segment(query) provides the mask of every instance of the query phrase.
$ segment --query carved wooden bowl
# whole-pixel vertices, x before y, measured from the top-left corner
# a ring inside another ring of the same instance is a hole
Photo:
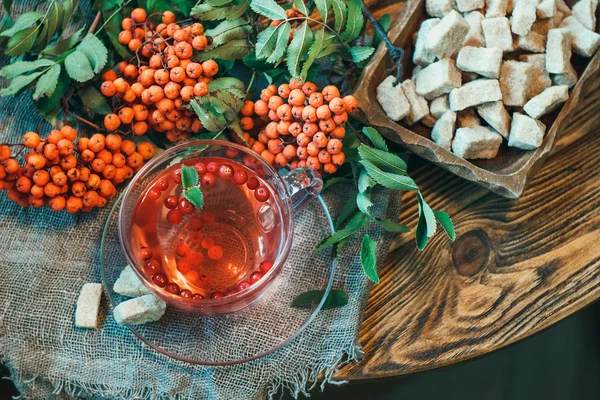
[[[392,66],[393,62],[384,43],[381,44],[362,74],[354,94],[360,104],[356,117],[378,129],[387,138],[401,144],[420,156],[440,166],[461,177],[479,184],[500,195],[511,198],[517,198],[521,195],[530,179],[539,169],[552,150],[557,133],[563,130],[568,122],[567,117],[579,102],[581,90],[589,78],[599,79],[598,74],[600,67],[600,50],[591,59],[573,55],[571,61],[580,78],[577,84],[572,88],[569,99],[561,108],[540,118],[547,129],[542,145],[536,150],[526,151],[502,145],[496,158],[488,160],[466,160],[439,146],[431,140],[431,129],[419,123],[409,128],[402,124],[392,121],[385,113],[376,99],[376,88],[388,74],[386,70]],[[418,31],[422,21],[427,18],[424,0],[413,0],[408,2],[399,22],[394,25],[388,36],[394,45],[405,49],[405,56],[403,62],[403,79],[410,77],[412,73],[413,34]],[[600,6],[597,12],[600,22]],[[570,6],[575,2],[566,0]]]

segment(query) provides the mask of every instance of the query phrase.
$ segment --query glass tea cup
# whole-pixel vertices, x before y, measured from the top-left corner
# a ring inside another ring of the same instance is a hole
[[[311,168],[298,168],[281,175],[267,162],[248,148],[229,142],[214,140],[199,140],[178,145],[156,156],[137,173],[125,191],[119,214],[119,238],[127,260],[143,283],[168,304],[178,308],[203,314],[217,314],[237,311],[257,300],[279,274],[289,255],[293,238],[294,215],[320,193],[322,186],[321,176]],[[168,215],[173,207],[167,207],[166,197],[182,198],[176,172],[182,165],[197,166],[205,204],[201,209],[181,218],[168,219]],[[242,169],[249,180],[243,183],[232,175]],[[213,184],[203,175],[210,172],[204,168],[211,169],[214,180]],[[187,262],[193,253],[195,260]],[[218,247],[211,255],[212,246]],[[262,189],[255,188],[257,181]],[[256,194],[260,189],[262,197]]]

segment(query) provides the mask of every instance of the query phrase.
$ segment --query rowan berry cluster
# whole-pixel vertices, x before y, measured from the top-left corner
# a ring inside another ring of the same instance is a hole
[[[260,98],[256,103],[246,101],[241,111],[240,125],[245,132],[244,137],[250,148],[270,163],[278,168],[293,168],[307,166],[330,174],[335,172],[345,161],[345,155],[342,151],[342,139],[346,133],[344,126],[348,119],[348,113],[355,111],[357,107],[357,100],[352,96],[340,97],[340,91],[334,86],[327,86],[319,93],[314,83],[309,82],[303,83],[291,79],[289,84],[283,84],[279,86],[271,85],[261,91]]]
[[[167,139],[173,142],[189,138],[192,133],[199,133],[203,128],[199,119],[186,106],[193,96],[204,96],[208,94],[208,84],[218,72],[218,64],[213,60],[207,60],[201,63],[193,62],[191,58],[195,51],[202,51],[208,46],[210,39],[203,35],[204,27],[199,22],[182,27],[175,22],[175,15],[169,10],[161,14],[161,24],[155,25],[144,9],[138,8],[131,11],[131,17],[122,20],[122,29],[117,39],[137,55],[133,64],[123,60],[118,65],[119,78],[113,69],[103,75],[104,81],[101,86],[101,91],[105,96],[115,98],[118,105],[113,113],[105,116],[104,123],[106,129],[114,131],[125,125],[130,125],[130,130],[136,135],[143,135],[150,129],[160,132],[165,132]]]
[[[76,145],[77,133],[71,126],[65,126],[59,130],[54,130],[43,140],[36,132],[27,132],[22,138],[22,145],[31,150],[24,158],[25,164],[21,165],[12,155],[11,147],[7,145],[0,145],[0,189],[8,190],[8,198],[16,202],[23,207],[39,207],[46,205],[56,211],[66,210],[70,213],[81,211],[88,212],[97,207],[103,207],[108,199],[117,195],[115,186],[131,178],[154,153],[154,146],[148,142],[137,144],[129,140],[122,140],[118,134],[103,135],[98,133],[89,138],[83,137],[78,139]]]

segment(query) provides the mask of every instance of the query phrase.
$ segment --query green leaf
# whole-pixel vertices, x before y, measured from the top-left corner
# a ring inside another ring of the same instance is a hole
[[[409,229],[406,225],[395,222],[389,219],[386,219],[374,218],[375,222],[384,228],[386,231],[398,233],[403,233],[410,232],[410,227]]]
[[[437,229],[437,224],[435,215],[433,211],[423,198],[421,193],[417,192],[418,207],[419,213],[419,217],[417,229],[417,233],[416,237],[418,249],[422,251],[425,247],[428,239],[434,235]]]
[[[73,12],[77,2],[77,0],[63,0],[62,3],[63,13],[63,17],[61,29],[64,30],[69,22],[73,14]]]
[[[288,48],[286,60],[289,73],[296,78],[300,77],[300,67],[301,61],[311,44],[313,39],[312,32],[306,21],[302,23],[301,27],[296,29],[293,39]]]
[[[229,77],[222,77],[214,80],[208,84],[209,93],[220,90],[227,90],[231,88],[236,88],[243,91],[245,90],[245,86],[243,82],[237,78]]]
[[[236,118],[235,120],[230,123],[229,128],[237,138],[237,139],[245,145],[249,147],[248,143],[247,142],[244,137],[244,132],[241,128],[239,119]]]
[[[233,0],[206,0],[205,3],[215,7],[218,7],[227,5],[233,2]]]
[[[361,0],[348,0],[348,13],[347,20],[345,28],[343,32],[340,36],[346,43],[356,39],[359,35],[364,23],[364,19],[362,14],[361,5]]]
[[[449,238],[452,242],[455,240],[456,236],[454,227],[451,219],[448,214],[442,211],[434,210],[433,211],[436,219],[440,224],[446,233]]]
[[[194,61],[204,61],[208,59],[234,60],[243,58],[252,48],[246,39],[234,39],[214,49],[202,52],[197,52],[195,56],[193,57]]]
[[[372,148],[362,143],[357,150],[361,158],[361,159],[369,161],[378,167],[386,171],[402,175],[405,174],[407,167],[406,163],[399,157],[391,153],[384,151]]]
[[[230,40],[237,39],[246,38],[251,30],[251,26],[250,23],[243,19],[236,19],[231,21],[223,21],[213,28],[205,31],[204,35],[212,38],[210,49],[220,46]]]
[[[322,21],[326,23],[328,19],[329,15],[329,8],[331,7],[330,0],[314,0],[314,2],[318,11],[321,16]]]
[[[338,242],[348,237],[360,229],[366,222],[366,217],[358,223],[358,225],[340,230],[337,231],[330,236],[325,239],[320,243],[315,252],[318,252],[333,244]]]
[[[25,29],[30,27],[44,17],[42,13],[34,11],[24,13],[18,17],[13,26],[9,29],[1,33],[0,36],[10,37]]]
[[[312,290],[300,294],[293,299],[291,306],[296,308],[307,307],[314,307],[320,303],[324,295],[325,291],[323,290]],[[327,309],[345,306],[347,303],[347,295],[345,291],[337,289],[332,289],[328,294],[323,304],[322,309]]]
[[[6,12],[0,20],[0,33],[4,32],[5,31],[13,26],[13,23],[8,14]],[[2,45],[7,39],[7,38],[0,35],[0,45]]]
[[[68,56],[65,60],[65,65],[67,72],[71,78],[78,82],[85,82],[92,79],[94,77],[94,73],[91,65],[86,55],[82,51],[76,50]]]
[[[37,37],[38,27],[33,27],[18,31],[15,35],[11,36],[7,44],[7,50],[4,52],[8,55],[13,56],[18,56],[30,50],[33,46]]]
[[[203,208],[204,204],[204,198],[203,194],[200,189],[196,186],[195,187],[183,191],[183,196],[189,201],[199,210]]]
[[[336,229],[340,227],[358,208],[354,196],[357,194],[356,191],[353,191],[346,201],[341,211],[335,222]]]
[[[279,29],[275,48],[271,54],[266,61],[270,63],[279,63],[281,60],[284,54],[288,44],[289,35],[291,30],[291,25],[287,22],[279,26]]]
[[[43,74],[37,82],[35,91],[33,95],[33,99],[37,100],[43,96],[47,97],[51,96],[54,92],[56,88],[61,69],[61,67],[59,64],[55,64],[45,73]]]
[[[57,86],[53,94],[49,97],[43,97],[35,103],[38,111],[41,114],[48,120],[54,110],[58,109],[62,98],[67,92],[70,87],[72,82],[71,78],[67,75],[66,71],[62,67],[58,81]]]
[[[414,181],[410,177],[391,173],[385,172],[380,169],[368,160],[360,160],[359,162],[365,167],[370,177],[374,179],[378,183],[390,189],[399,190],[406,190],[408,191],[417,190],[418,188]]]
[[[370,192],[362,192],[357,194],[356,201],[357,205],[361,212],[367,215],[370,215],[370,208],[374,205],[371,201],[371,196]]]
[[[38,72],[35,72],[31,74],[27,75],[21,75],[14,78],[10,81],[10,85],[6,88],[0,90],[0,96],[9,96],[15,94],[25,87],[31,83],[44,72],[42,71]]]
[[[192,7],[196,2],[197,1],[183,0],[173,0],[172,2],[180,9],[182,14],[186,17],[189,17]]]
[[[198,173],[194,167],[183,165],[181,169],[181,175],[182,185],[185,190],[190,189],[193,187],[197,186],[199,182],[199,178]]]
[[[72,34],[72,35],[58,41],[58,42],[50,44],[40,52],[42,54],[56,57],[61,55],[72,48],[78,41],[80,37],[84,30],[82,27],[81,29]]]
[[[94,86],[90,85],[81,90],[79,93],[79,96],[84,106],[88,109],[100,115],[105,115],[110,114],[113,112],[110,104],[107,97],[103,96]]]
[[[246,0],[241,0],[238,5],[235,5],[228,10],[226,14],[226,19],[230,20],[234,20],[243,16],[246,12],[248,8],[248,1]]]
[[[325,37],[325,28],[316,31],[314,36],[314,40],[308,52],[308,57],[303,66],[301,73],[301,78],[306,78],[309,70],[312,65],[321,51],[323,50],[323,46]]]
[[[280,6],[273,0],[250,0],[250,8],[255,12],[263,16],[272,20],[285,20],[287,17],[284,9]]]
[[[77,47],[77,50],[83,53],[87,57],[93,68],[94,73],[97,74],[103,69],[107,62],[108,58],[108,51],[104,44],[93,34],[87,34],[81,42]]]
[[[12,0],[2,0],[2,3],[4,8],[6,12],[6,15],[10,14],[12,4]]]
[[[347,229],[354,228],[362,224],[366,223],[367,219],[367,215],[361,212],[357,212],[354,216],[349,222],[345,228]],[[333,245],[332,252],[332,257],[337,259],[337,255],[341,252],[348,241],[349,237],[344,239]],[[352,201],[354,204],[356,210],[356,202]],[[353,200],[352,198],[348,200]]]
[[[358,64],[359,63],[367,59],[371,56],[375,49],[373,47],[363,46],[355,46],[348,49],[351,55],[353,61]]]
[[[146,9],[148,14],[157,13],[161,13],[168,10],[171,10],[172,8],[168,1],[164,0],[146,0],[146,3],[144,8]]]
[[[133,53],[128,49],[128,47],[122,44],[118,40],[118,36],[122,29],[121,27],[122,19],[121,14],[117,12],[104,26],[104,30],[107,34],[112,46],[121,58],[128,60],[133,57]],[[103,20],[106,21],[112,16],[113,12],[107,12],[109,11],[103,13]]]
[[[370,238],[368,234],[365,234],[362,241],[361,251],[360,255],[361,261],[362,266],[366,276],[373,282],[377,284],[380,282],[379,278],[377,274],[376,255],[376,242]]]
[[[307,16],[310,14],[308,9],[305,3],[304,4],[304,0],[293,0],[293,3],[296,7],[299,12],[305,16]]]
[[[345,3],[341,0],[331,0],[331,5],[333,10],[334,18],[334,30],[339,33],[341,29],[344,25],[346,21],[347,11],[347,7]]]
[[[46,40],[49,42],[57,31],[61,25],[63,21],[63,10],[62,5],[57,1],[53,1],[51,4],[46,17],[45,24],[47,28],[46,36]]]
[[[270,27],[260,32],[257,36],[256,48],[255,49],[257,59],[264,59],[268,57],[273,51],[275,47],[278,36],[277,33],[279,26],[277,27]]]
[[[362,130],[363,134],[369,138],[369,139],[377,149],[385,151],[389,151],[386,143],[384,139],[378,131],[371,127],[364,127]]]
[[[55,62],[51,60],[45,59],[39,59],[34,61],[18,61],[11,64],[7,65],[0,70],[0,76],[10,79],[15,77],[26,73],[31,72],[41,67],[45,67],[50,66],[55,64]]]
[[[47,43],[47,39],[48,25],[47,23],[41,23],[41,25],[40,25],[42,29],[36,35],[37,39],[36,39],[32,48],[37,48]]]
[[[423,251],[427,244],[428,240],[426,225],[427,225],[424,214],[420,214],[418,220],[417,228],[416,231],[415,236],[417,247],[419,251]]]
[[[219,132],[227,126],[227,120],[221,115],[216,113],[214,109],[211,105],[209,100],[205,98],[196,98],[191,101],[190,104],[203,125],[208,131],[213,132]]]
[[[389,30],[391,20],[390,15],[386,13],[386,14],[382,15],[378,20],[379,23],[384,30],[386,32],[390,31]],[[382,40],[382,38],[376,30],[374,34],[372,45],[375,49],[376,48],[378,47]]]
[[[361,193],[365,192],[369,189],[375,186],[375,181],[370,177],[365,169],[361,169],[359,176],[358,183],[358,188]]]

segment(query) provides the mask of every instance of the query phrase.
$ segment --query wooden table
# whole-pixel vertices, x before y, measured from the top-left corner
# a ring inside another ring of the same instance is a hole
[[[417,251],[412,233],[398,236],[389,255],[379,270],[381,284],[373,286],[363,320],[359,340],[365,352],[362,362],[348,364],[337,373],[336,378],[353,380],[387,377],[440,367],[485,354],[527,337],[555,323],[600,298],[600,77],[591,80],[582,95],[584,99],[571,117],[568,130],[561,133],[552,155],[519,200],[505,199],[431,164],[417,161],[418,167],[409,173],[423,190],[426,200],[433,208],[447,211],[454,221],[458,237],[453,244],[442,234],[437,234],[424,252]],[[390,13],[393,24],[404,3],[371,0],[366,2],[375,15]],[[406,193],[400,220],[412,227],[416,226],[417,205],[413,193]]]

